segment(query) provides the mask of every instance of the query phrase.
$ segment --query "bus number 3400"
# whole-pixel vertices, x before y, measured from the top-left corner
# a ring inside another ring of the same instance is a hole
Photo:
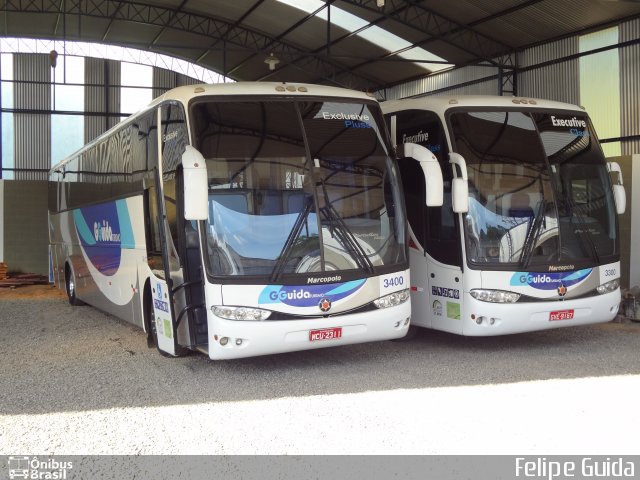
[[[383,284],[384,288],[388,288],[396,286],[402,286],[404,282],[404,278],[400,276],[401,277],[397,277],[389,278],[383,280]]]

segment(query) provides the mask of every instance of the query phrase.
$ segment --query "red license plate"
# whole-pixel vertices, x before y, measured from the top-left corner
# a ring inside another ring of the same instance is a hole
[[[569,320],[574,318],[574,310],[572,309],[570,310],[554,311],[550,312],[549,321]]]
[[[334,327],[332,328],[323,329],[315,330],[309,330],[309,341],[327,340],[341,338],[342,334],[342,327]]]

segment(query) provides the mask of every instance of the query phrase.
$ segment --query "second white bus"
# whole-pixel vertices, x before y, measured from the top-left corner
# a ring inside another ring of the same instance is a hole
[[[425,184],[414,162],[400,160],[399,167],[403,181],[410,227],[410,254],[412,289],[412,324],[464,335],[479,336],[506,334],[610,321],[617,314],[620,300],[620,271],[617,214],[625,210],[625,197],[619,165],[607,163],[587,113],[578,106],[545,100],[489,96],[431,96],[422,98],[385,102],[382,106],[395,144],[417,143],[431,150],[438,158],[443,169],[445,194],[443,207],[424,206]],[[610,172],[618,178],[612,186]]]

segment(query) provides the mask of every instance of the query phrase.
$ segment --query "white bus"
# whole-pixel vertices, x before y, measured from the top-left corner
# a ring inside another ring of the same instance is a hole
[[[55,285],[66,290],[71,304],[87,303],[139,326],[148,333],[149,344],[168,357],[198,350],[214,359],[227,359],[404,337],[410,321],[408,259],[405,210],[392,150],[378,102],[363,93],[324,86],[265,83],[238,83],[176,87],[51,169],[49,209],[51,263]],[[442,202],[442,175],[436,159],[426,148],[415,146],[412,151],[433,185],[432,199]]]
[[[577,106],[545,100],[490,96],[434,96],[385,102],[382,106],[394,143],[415,142],[429,149],[437,156],[444,172],[444,206],[436,208],[423,206],[424,184],[413,162],[399,162],[410,229],[410,259],[412,290],[412,325],[472,336],[498,335],[610,321],[617,313],[620,300],[619,278],[620,272],[617,215],[625,210],[625,197],[619,165],[606,162],[592,125],[585,111]],[[616,172],[615,186],[610,179],[611,172]]]

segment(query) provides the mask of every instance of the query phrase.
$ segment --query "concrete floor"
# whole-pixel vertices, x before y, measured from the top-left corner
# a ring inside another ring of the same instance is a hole
[[[144,333],[90,307],[70,307],[64,300],[2,300],[0,307],[0,359],[0,454],[318,454],[636,454],[640,417],[636,414],[640,383],[640,324],[609,324],[492,338],[468,338],[424,330],[410,343],[383,342],[216,363],[199,354],[170,360],[147,348]]]

